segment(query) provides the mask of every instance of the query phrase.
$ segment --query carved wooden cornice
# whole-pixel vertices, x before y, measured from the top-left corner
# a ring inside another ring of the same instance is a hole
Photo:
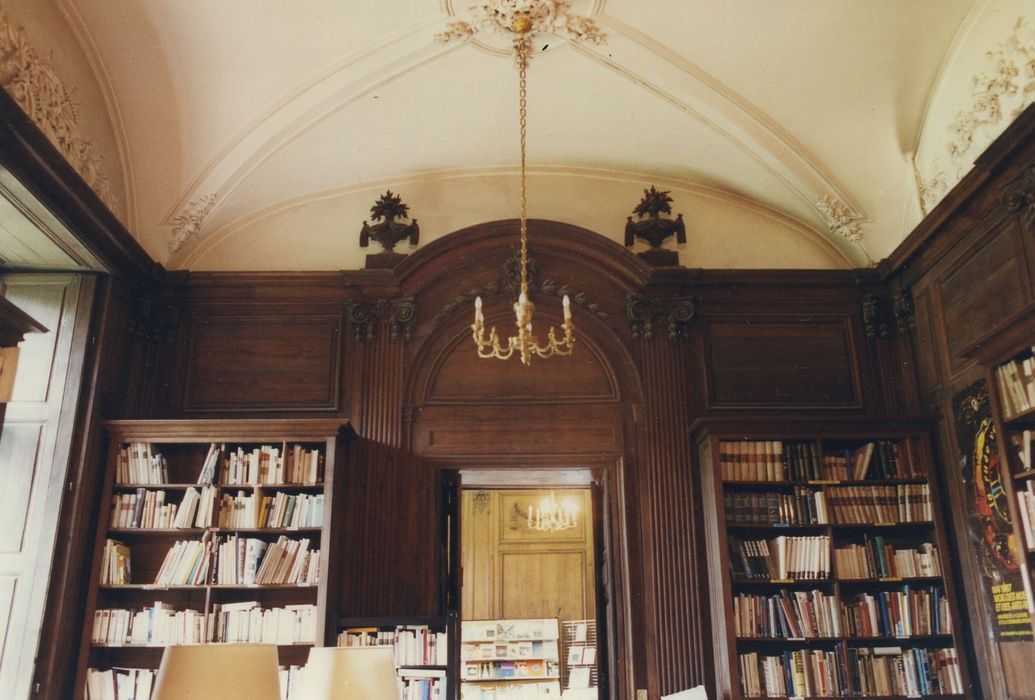
[[[378,325],[387,324],[389,328],[389,338],[393,341],[403,340],[407,341],[411,339],[413,330],[416,324],[416,306],[412,297],[400,299],[351,300],[346,303],[346,319],[354,334],[355,339],[359,342],[366,342],[374,340]]]
[[[674,340],[688,337],[695,313],[694,302],[688,298],[647,298],[630,295],[626,297],[626,314],[633,339],[652,339],[654,324],[664,324],[667,330],[668,338]]]
[[[879,338],[888,338],[890,333],[889,316],[886,301],[873,295],[866,295],[862,300],[862,318],[867,339],[872,340]]]
[[[896,321],[899,334],[906,336],[911,335],[915,330],[915,309],[911,290],[905,287],[899,286],[894,289],[892,300],[892,310]]]

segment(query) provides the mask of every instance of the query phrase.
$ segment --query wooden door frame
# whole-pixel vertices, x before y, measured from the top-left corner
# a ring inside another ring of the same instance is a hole
[[[570,488],[589,488],[594,507],[593,538],[596,587],[598,656],[601,697],[614,699],[624,680],[634,677],[633,660],[630,653],[618,653],[621,646],[627,651],[632,644],[630,586],[622,515],[625,511],[624,491],[621,487],[623,475],[623,456],[597,454],[583,456],[509,455],[494,457],[459,455],[453,457],[438,455],[424,460],[426,466],[436,471],[441,495],[450,487],[456,489],[453,498],[455,524],[449,532],[440,528],[438,552],[443,558],[448,550],[454,553],[453,562],[442,561],[437,568],[442,574],[440,601],[454,601],[459,607],[461,582],[459,576],[461,516],[460,492],[463,488],[461,473],[465,468],[486,472],[569,471],[589,472],[589,483]],[[496,489],[542,488],[543,484],[516,482],[477,488]],[[448,519],[447,504],[439,501],[440,524]],[[607,597],[606,613],[601,614],[601,603]],[[454,541],[447,544],[442,538],[451,534]],[[597,508],[598,504],[607,505],[607,511]],[[455,586],[455,590],[447,590],[447,586]]]

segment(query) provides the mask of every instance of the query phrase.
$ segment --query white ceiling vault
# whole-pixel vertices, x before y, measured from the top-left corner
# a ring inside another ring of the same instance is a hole
[[[7,22],[63,80],[82,115],[79,125],[108,173],[114,209],[151,255],[168,267],[199,270],[348,269],[364,265],[358,232],[374,201],[387,189],[400,193],[421,225],[422,244],[468,225],[517,216],[517,74],[512,57],[484,31],[467,42],[444,44],[435,40],[451,21],[470,18],[467,0],[0,0]],[[681,264],[693,267],[848,267],[868,264],[887,255],[923,215],[920,193],[953,117],[973,91],[959,90],[1031,6],[1026,0],[722,0],[571,0],[571,12],[593,17],[607,35],[604,44],[572,44],[559,36],[541,36],[529,72],[529,216],[574,223],[621,242],[626,218],[648,186],[669,190],[687,223],[688,243],[681,247]],[[1004,124],[991,124],[977,142],[1000,131]],[[926,149],[930,162],[917,163],[914,154]]]

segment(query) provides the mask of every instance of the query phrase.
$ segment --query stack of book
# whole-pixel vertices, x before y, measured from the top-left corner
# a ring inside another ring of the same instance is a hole
[[[727,522],[735,524],[789,524],[793,525],[824,524],[828,523],[827,501],[823,491],[796,486],[793,494],[772,493],[727,492],[724,497],[725,501]]]
[[[165,458],[160,454],[152,454],[152,446],[145,442],[130,442],[121,447],[117,458],[115,479],[117,484],[148,485],[159,485],[168,483],[168,470]]]
[[[202,585],[207,582],[212,544],[209,533],[205,533],[201,540],[189,540],[177,541],[169,550],[155,578],[154,584],[167,586]]]
[[[257,601],[215,604],[209,614],[208,637],[205,641],[231,643],[261,643],[287,645],[294,644],[311,644],[315,642],[317,609],[315,605],[288,605],[282,608],[263,609]]]
[[[911,697],[965,693],[956,650],[951,648],[936,649],[885,647],[861,648],[847,647],[846,656],[850,692],[854,695],[906,696]]]
[[[862,544],[852,544],[836,548],[834,555],[839,578],[843,580],[862,579],[937,577],[941,574],[937,548],[932,543],[925,543],[913,548],[896,548],[885,542],[883,535],[870,537],[867,533]]]
[[[828,496],[827,500],[834,523],[847,524],[897,523],[906,522],[929,522],[932,518],[933,512],[930,496],[930,487],[926,484],[901,484],[877,486],[827,486]]]
[[[445,669],[399,669],[399,696],[401,700],[446,700],[446,689],[447,685]]]
[[[805,649],[800,649],[773,655],[762,655],[756,652],[739,654],[742,692],[745,697],[778,697],[841,696],[846,686],[844,676],[837,652]]]
[[[87,700],[150,700],[158,671],[151,669],[123,668],[117,668],[102,670],[91,668],[87,670],[86,680]]]
[[[767,540],[740,540],[733,536],[729,537],[730,562],[733,579],[789,580],[822,580],[830,578],[830,536],[823,535],[802,537],[781,536]]]
[[[1007,417],[1014,416],[1030,410],[1035,406],[1035,378],[1033,378],[1033,369],[1035,369],[1035,359],[1032,355],[1035,351],[1035,347],[1025,357],[1009,361],[997,367],[996,371],[1000,392],[1000,397],[1004,412]]]
[[[1025,548],[1030,551],[1035,550],[1035,482],[1029,479],[1026,483],[1026,490],[1016,490],[1016,496],[1018,500],[1018,506],[1023,528]]]
[[[777,638],[790,639],[827,638],[841,636],[837,598],[818,590],[806,591],[784,591],[775,595],[739,594],[734,599],[735,632],[739,638]]]
[[[100,585],[125,585],[131,583],[131,553],[129,547],[118,541],[106,539],[101,566]]]
[[[948,602],[940,588],[912,589],[905,585],[900,591],[887,591],[872,593],[860,593],[844,599],[842,612],[847,635],[853,637],[902,637],[950,634],[952,630]]]
[[[258,528],[295,528],[320,527],[323,522],[323,516],[324,494],[296,494],[278,493],[274,496],[263,496],[258,515]]]
[[[157,602],[153,606],[140,610],[118,609],[101,609],[94,612],[92,643],[100,645],[117,646],[131,645],[140,646],[163,646],[171,644],[194,644],[206,641],[204,613],[194,610],[177,610],[167,603]]]
[[[295,540],[282,536],[273,544],[254,538],[240,538],[235,534],[220,540],[216,548],[215,583],[223,585],[305,585],[319,583],[320,550],[310,550],[310,540],[306,538]]]

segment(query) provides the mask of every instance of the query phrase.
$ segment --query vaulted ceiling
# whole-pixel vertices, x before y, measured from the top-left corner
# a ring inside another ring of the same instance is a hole
[[[444,44],[435,40],[451,21],[472,19],[467,0],[15,0],[3,0],[11,24],[24,29],[40,55],[94,83],[71,93],[111,133],[90,139],[105,155],[116,211],[149,252],[167,267],[197,269],[337,269],[363,266],[357,233],[372,204],[386,188],[400,193],[421,225],[422,243],[471,224],[517,216],[517,72],[502,40],[484,29],[469,41]],[[974,24],[998,8],[972,0],[778,0],[572,0],[570,12],[595,18],[607,37],[601,45],[573,43],[558,35],[541,36],[529,73],[530,216],[570,222],[620,241],[626,218],[648,185],[669,190],[687,221],[689,241],[681,252],[683,265],[719,267],[843,267],[867,264],[888,254],[922,216],[915,161],[936,89]],[[61,43],[62,33],[74,39],[74,49]]]

